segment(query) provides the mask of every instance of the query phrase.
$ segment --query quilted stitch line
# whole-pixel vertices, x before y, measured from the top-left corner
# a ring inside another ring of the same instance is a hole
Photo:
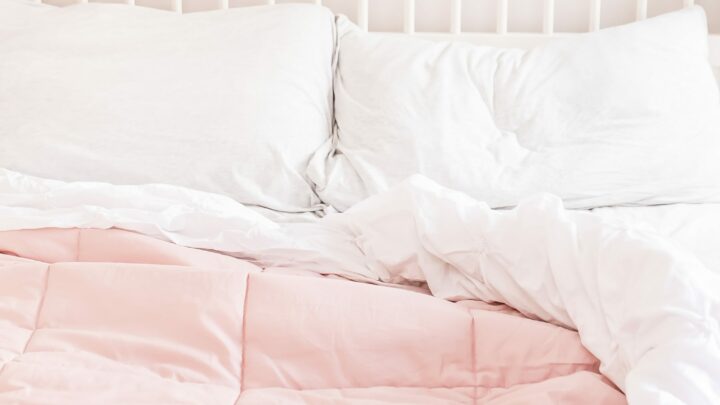
[[[78,262],[80,261],[80,242],[82,230],[80,229],[76,229],[76,242],[75,249],[76,249],[75,253],[75,257],[76,257],[75,261]]]
[[[472,359],[471,359],[473,378],[473,396],[472,400],[473,405],[477,405],[478,395],[478,374],[477,365],[476,346],[475,317],[472,311],[468,311],[471,318],[471,328],[470,332],[471,336],[471,353]]]
[[[250,279],[251,273],[247,273],[245,281],[246,286],[245,289],[245,294],[243,302],[242,321],[241,357],[240,382],[239,392],[234,404],[239,404],[244,388],[245,384],[246,360],[246,331],[247,315],[248,299],[250,287]]]
[[[50,269],[50,265],[46,266],[44,281],[43,279],[43,291],[38,303],[33,329],[25,344],[20,353],[19,353],[0,367],[0,376],[8,364],[15,361],[20,357],[25,354],[37,330],[41,312],[44,306],[45,300],[47,293],[49,281]]]

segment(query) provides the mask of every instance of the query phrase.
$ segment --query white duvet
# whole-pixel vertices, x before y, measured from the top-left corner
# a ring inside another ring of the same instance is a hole
[[[391,190],[358,204],[347,212],[312,222],[280,224],[270,221],[226,197],[169,186],[114,186],[97,183],[66,183],[44,180],[4,170],[0,171],[0,230],[52,227],[124,228],[167,239],[183,245],[218,250],[250,259],[266,267],[299,264],[314,271],[364,281],[426,286],[436,296],[450,300],[475,299],[507,303],[531,317],[577,329],[585,346],[602,361],[602,371],[627,394],[630,404],[720,404],[720,247],[720,205],[680,205],[644,208],[601,209],[594,212],[564,210],[558,198],[544,194],[526,201],[514,210],[495,211],[463,194],[446,189],[421,177],[414,177]]]

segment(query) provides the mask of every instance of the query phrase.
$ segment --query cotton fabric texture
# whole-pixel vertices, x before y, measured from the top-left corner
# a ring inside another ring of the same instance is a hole
[[[329,138],[332,119],[332,67],[335,39],[334,16],[325,8],[299,4],[247,8],[183,15],[139,7],[91,4],[59,8],[0,2],[1,22],[6,16],[19,22],[0,26],[0,167],[45,177],[71,181],[103,181],[118,184],[167,183],[224,194],[244,203],[286,212],[318,211],[321,205],[304,173],[312,153]]]
[[[464,43],[431,42],[415,38],[364,33],[346,20],[339,22],[339,56],[335,82],[336,134],[317,155],[310,174],[322,198],[341,211],[367,197],[387,189],[417,172],[453,189],[460,190],[495,207],[514,206],[523,198],[538,192],[550,192],[562,198],[567,207],[580,208],[614,205],[649,205],[682,202],[720,202],[720,95],[708,61],[707,26],[703,9],[696,7],[624,26],[558,40],[528,51],[482,47]]]

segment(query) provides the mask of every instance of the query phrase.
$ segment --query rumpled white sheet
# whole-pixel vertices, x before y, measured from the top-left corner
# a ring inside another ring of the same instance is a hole
[[[720,246],[720,206],[680,206],[600,210],[594,213],[564,210],[559,199],[545,195],[534,198],[509,211],[496,211],[460,193],[447,190],[421,177],[412,178],[393,190],[360,203],[344,214],[331,215],[317,222],[277,224],[227,198],[164,185],[117,186],[95,183],[65,183],[39,179],[0,169],[0,230],[60,227],[125,228],[188,246],[223,251],[267,266],[296,268],[360,280],[415,285],[426,283],[432,294],[445,299],[475,299],[503,302],[532,317],[577,329],[585,346],[602,361],[601,371],[626,392],[630,404],[720,404],[720,262],[711,246]],[[671,225],[656,225],[660,219]]]

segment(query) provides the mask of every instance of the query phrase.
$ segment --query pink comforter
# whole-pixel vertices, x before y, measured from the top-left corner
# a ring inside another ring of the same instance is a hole
[[[520,316],[504,307],[470,302],[454,304],[416,292],[302,275],[302,268],[264,272],[252,264],[215,253],[185,248],[133,233],[116,230],[41,230],[0,232],[0,318],[0,403],[5,404],[171,404],[278,404],[299,403],[322,404],[468,404],[479,403],[506,404],[613,404],[626,402],[622,394],[597,372],[598,362],[582,346],[575,332]]]

